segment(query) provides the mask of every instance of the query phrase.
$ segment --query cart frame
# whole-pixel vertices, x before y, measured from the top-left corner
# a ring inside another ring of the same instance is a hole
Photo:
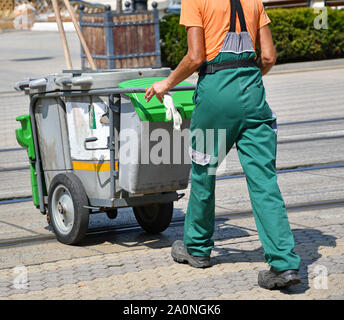
[[[110,89],[96,89],[84,91],[64,91],[41,93],[30,95],[30,100],[29,113],[31,122],[34,145],[36,152],[35,166],[37,177],[37,183],[39,198],[39,209],[42,214],[46,214],[46,206],[48,203],[48,197],[44,195],[44,179],[39,147],[35,117],[35,112],[36,102],[40,99],[51,98],[55,98],[58,104],[64,107],[64,103],[61,98],[67,96],[71,97],[92,96],[108,96],[109,118],[109,136],[107,148],[110,152],[110,194],[109,199],[89,199],[90,206],[84,206],[88,209],[95,210],[102,208],[118,208],[138,206],[154,203],[162,203],[175,201],[180,199],[185,194],[179,194],[175,191],[157,194],[148,194],[140,196],[130,197],[128,192],[123,191],[120,198],[116,198],[116,179],[119,173],[115,168],[115,161],[118,160],[118,154],[116,154],[116,140],[114,130],[115,128],[119,134],[120,122],[120,117],[121,108],[120,104],[121,98],[121,94],[134,93],[144,93],[147,88],[130,88],[126,89],[118,88]],[[190,86],[178,86],[169,91],[188,91],[195,90],[196,86],[192,85]],[[86,139],[85,144],[92,141]]]

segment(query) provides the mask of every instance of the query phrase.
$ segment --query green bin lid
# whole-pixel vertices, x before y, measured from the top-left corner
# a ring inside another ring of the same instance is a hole
[[[128,93],[127,96],[129,96],[134,106],[139,117],[142,121],[159,122],[169,122],[166,119],[166,109],[162,103],[155,96],[147,103],[144,97],[145,93]],[[171,94],[175,106],[179,112],[183,120],[186,119],[190,119],[194,108],[193,99],[192,99],[194,91],[192,89],[187,91],[176,91]],[[118,88],[149,88],[154,83],[162,80],[167,78],[161,77],[153,77],[149,78],[143,78],[131,80],[126,81],[119,83]],[[186,81],[184,81],[177,85],[180,86],[188,86],[193,85]]]

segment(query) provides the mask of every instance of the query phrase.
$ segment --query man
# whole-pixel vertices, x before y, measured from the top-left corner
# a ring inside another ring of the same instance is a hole
[[[188,51],[174,72],[165,80],[155,83],[147,91],[145,96],[148,102],[155,94],[161,102],[164,95],[176,85],[200,68],[198,84],[194,95],[195,109],[192,116],[190,128],[192,140],[190,153],[192,161],[190,197],[184,227],[184,241],[178,240],[173,244],[171,253],[174,260],[180,263],[187,263],[194,267],[203,268],[211,266],[210,254],[214,244],[212,237],[214,228],[215,186],[215,177],[214,172],[235,142],[241,164],[245,173],[251,202],[258,233],[265,252],[264,256],[271,269],[259,272],[258,282],[261,287],[271,289],[289,286],[301,282],[298,273],[301,258],[293,252],[294,240],[289,224],[284,202],[278,186],[275,166],[277,138],[273,128],[276,120],[265,100],[265,91],[262,81],[262,75],[266,74],[275,63],[276,55],[269,27],[270,20],[266,14],[261,0],[182,0],[180,24],[185,25],[187,31]],[[256,42],[260,49],[260,60],[256,62],[255,46]],[[206,130],[213,130],[214,139],[207,139]]]

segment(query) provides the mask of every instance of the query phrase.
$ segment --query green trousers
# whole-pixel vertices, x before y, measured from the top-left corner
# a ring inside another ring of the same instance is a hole
[[[272,114],[271,110],[265,99],[265,90],[262,82],[261,71],[257,68],[243,68],[222,70],[215,73],[200,76],[194,97],[195,107],[191,121],[191,155],[192,159],[191,180],[191,188],[184,228],[184,243],[189,253],[195,256],[209,256],[214,246],[212,236],[214,231],[215,209],[215,193],[216,169],[235,143],[241,164],[245,174],[254,217],[260,240],[264,249],[266,262],[278,271],[300,268],[300,257],[293,252],[294,246],[294,239],[290,227],[284,202],[278,185],[275,164],[277,139],[273,125],[276,119]],[[228,188],[228,194],[231,194],[230,182]]]

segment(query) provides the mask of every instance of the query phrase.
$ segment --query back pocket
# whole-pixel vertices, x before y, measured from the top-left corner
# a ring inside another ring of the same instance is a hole
[[[259,82],[255,82],[247,88],[250,98],[250,102],[256,113],[258,118],[263,120],[267,118],[271,117],[272,112],[265,100],[266,98],[265,89],[263,85],[263,82],[260,80]]]

